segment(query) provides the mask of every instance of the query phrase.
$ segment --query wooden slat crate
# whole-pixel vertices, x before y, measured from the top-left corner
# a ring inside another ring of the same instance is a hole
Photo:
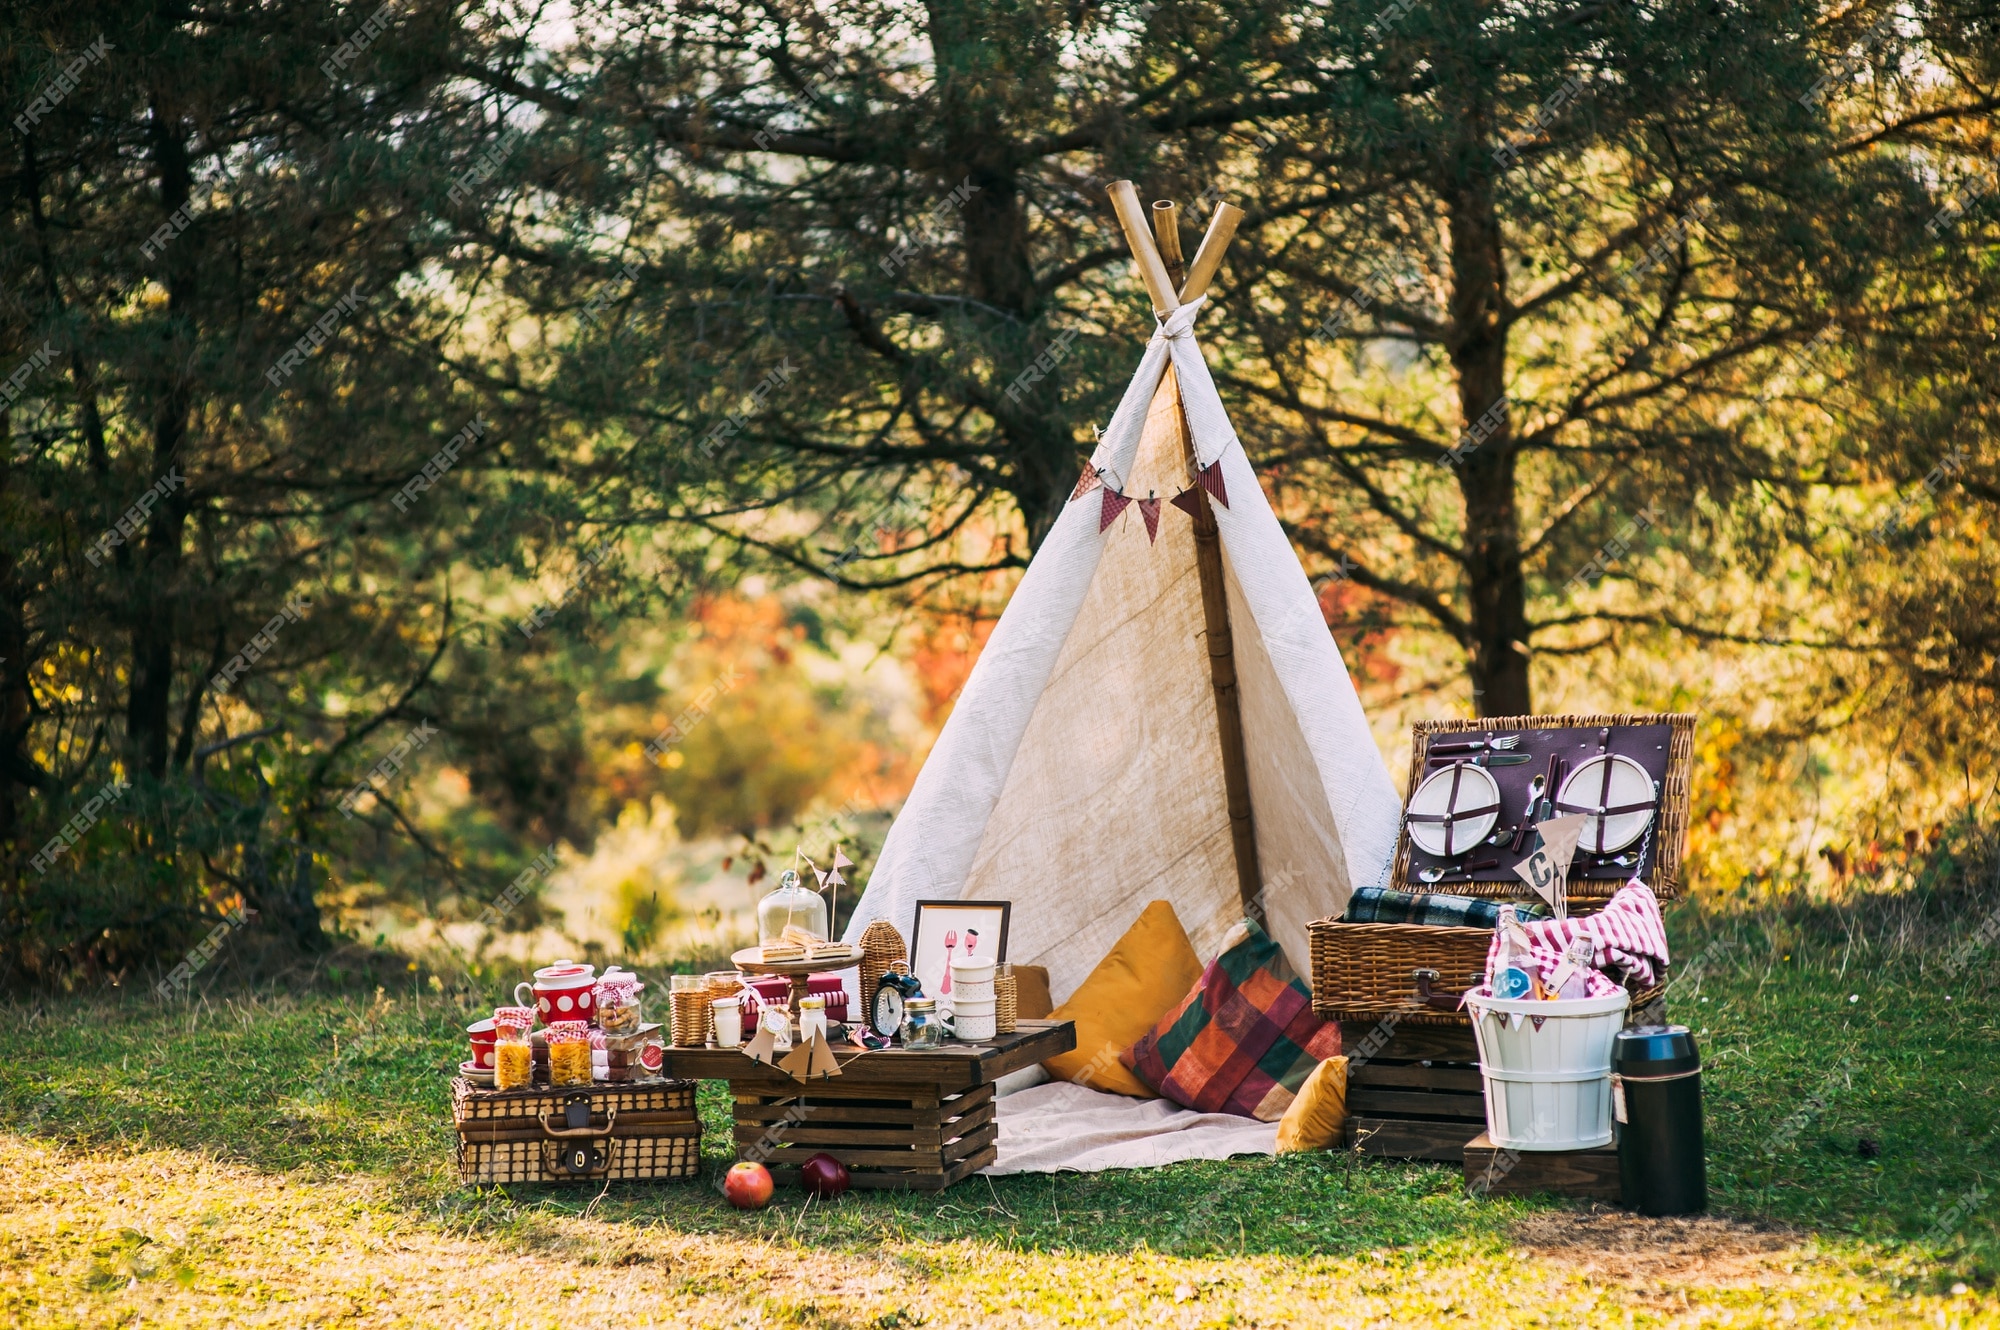
[[[1483,1089],[1477,1066],[1477,1050],[1470,1026],[1432,1026],[1385,1020],[1380,1022],[1342,1022],[1343,1048],[1350,1057],[1344,1146],[1369,1154],[1460,1163],[1467,1144],[1486,1129]]]
[[[779,1181],[796,1181],[798,1165],[822,1149],[847,1165],[855,1188],[940,1190],[986,1166],[997,1156],[993,1088],[1000,1077],[1075,1048],[1073,1022],[1020,1019],[1016,1031],[975,1043],[948,1042],[938,1049],[834,1050],[842,1074],[807,1084],[776,1067],[755,1062],[737,1050],[668,1049],[667,1070],[676,1077],[728,1080],[734,1100],[737,1158],[767,1164]]]
[[[1621,1201],[1619,1153],[1616,1144],[1578,1151],[1527,1151],[1499,1150],[1484,1131],[1464,1148],[1464,1175],[1467,1189],[1475,1195],[1526,1195],[1542,1193],[1615,1202]]]
[[[462,1079],[453,1082],[453,1114],[458,1136],[457,1165],[462,1184],[686,1180],[699,1173],[701,1127],[696,1114],[693,1084],[686,1082],[554,1089],[545,1085],[510,1091],[483,1090]]]
[[[989,1083],[942,1097],[936,1089],[913,1088],[893,1098],[856,1092],[820,1092],[781,1096],[738,1092],[735,1101],[735,1140],[739,1158],[764,1161],[780,1183],[796,1181],[802,1161],[824,1151],[848,1166],[853,1187],[940,1190],[992,1162],[996,1155],[993,1086]]]

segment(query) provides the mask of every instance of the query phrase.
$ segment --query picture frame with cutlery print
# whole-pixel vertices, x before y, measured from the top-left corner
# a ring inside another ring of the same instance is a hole
[[[984,958],[1005,962],[1011,903],[1007,901],[947,900],[919,900],[910,942],[910,968],[922,985],[924,994],[946,1004],[949,1000],[949,964],[952,959]]]

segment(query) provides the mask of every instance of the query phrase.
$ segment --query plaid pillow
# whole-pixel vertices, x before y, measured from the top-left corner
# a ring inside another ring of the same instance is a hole
[[[1309,989],[1292,971],[1279,948],[1256,922],[1245,918],[1223,940],[1223,948],[1186,997],[1145,1036],[1120,1056],[1125,1066],[1160,1095],[1196,1111],[1233,1113],[1266,1122],[1281,1119],[1308,1075],[1325,1059],[1340,1053],[1340,1026],[1313,1015]]]

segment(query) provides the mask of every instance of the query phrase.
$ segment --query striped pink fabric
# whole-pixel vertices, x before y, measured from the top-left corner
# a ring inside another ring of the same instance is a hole
[[[1532,957],[1548,975],[1560,962],[1568,942],[1579,935],[1594,939],[1599,969],[1616,969],[1642,986],[1653,986],[1671,958],[1657,901],[1649,887],[1635,877],[1613,895],[1602,911],[1592,916],[1524,923]],[[1496,960],[1501,938],[1497,929],[1488,956],[1488,970]]]

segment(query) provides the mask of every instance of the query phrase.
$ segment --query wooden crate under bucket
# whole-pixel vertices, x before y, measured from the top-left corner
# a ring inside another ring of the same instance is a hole
[[[461,1078],[453,1082],[453,1114],[458,1137],[457,1164],[461,1184],[688,1180],[698,1176],[701,1128],[696,1113],[693,1083],[673,1081],[652,1084],[553,1088],[546,1085],[507,1091],[484,1090]]]
[[[1390,1018],[1371,1022],[1341,1022],[1343,1047],[1349,1059],[1347,1113],[1343,1146],[1369,1154],[1460,1163],[1467,1144],[1486,1130],[1485,1103],[1472,1028],[1426,1025]]]

